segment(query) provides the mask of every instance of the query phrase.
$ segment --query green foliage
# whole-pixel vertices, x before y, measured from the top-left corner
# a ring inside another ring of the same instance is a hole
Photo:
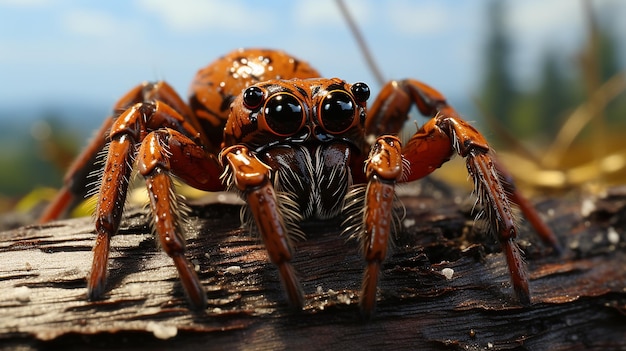
[[[570,112],[588,99],[600,85],[619,72],[617,49],[619,42],[611,29],[610,21],[603,21],[597,32],[597,38],[590,34],[586,44],[581,47],[578,57],[567,57],[555,50],[549,49],[543,54],[542,62],[536,68],[539,78],[537,86],[523,91],[513,77],[509,61],[512,54],[510,45],[511,39],[506,27],[506,2],[495,0],[490,3],[488,16],[489,30],[486,51],[484,79],[482,83],[480,100],[487,113],[518,138],[538,140],[549,140],[557,133]],[[622,94],[621,98],[610,104],[604,112],[606,121],[622,126],[626,125],[626,99]],[[591,84],[595,80],[598,85]]]
[[[489,112],[501,120],[505,125],[509,124],[509,117],[511,113],[515,95],[514,81],[509,66],[508,68],[511,51],[511,45],[504,21],[505,19],[505,2],[497,0],[491,2],[488,13],[488,20],[490,29],[488,33],[488,37],[485,61],[486,69],[484,75],[484,79],[482,97],[484,104],[489,108]]]
[[[64,171],[68,164],[68,159],[74,156],[78,147],[79,134],[58,121],[64,120],[53,116],[44,116],[42,120],[33,123],[29,125],[13,125],[2,129],[0,147],[0,196],[7,197],[14,197],[26,194],[34,188],[47,186],[60,187]]]

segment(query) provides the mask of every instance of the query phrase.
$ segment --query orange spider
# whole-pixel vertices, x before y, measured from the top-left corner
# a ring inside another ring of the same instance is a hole
[[[121,221],[131,173],[135,167],[145,179],[155,230],[166,253],[173,259],[190,305],[196,310],[206,307],[205,291],[185,253],[179,206],[181,201],[174,192],[172,174],[193,187],[206,191],[236,191],[244,198],[250,224],[256,227],[266,247],[270,260],[277,266],[290,303],[299,308],[304,304],[302,289],[290,261],[293,255],[290,235],[299,231],[299,221],[309,218],[332,218],[343,214],[348,216],[346,230],[360,239],[366,266],[360,297],[361,311],[366,315],[373,313],[380,267],[386,256],[394,219],[395,184],[420,179],[437,169],[456,152],[466,159],[467,168],[475,183],[476,193],[505,252],[515,293],[522,304],[530,304],[528,278],[515,240],[517,232],[510,201],[517,203],[544,240],[557,249],[558,243],[535,211],[516,190],[494,158],[484,137],[460,117],[439,92],[423,83],[409,79],[387,83],[368,111],[365,106],[371,92],[365,83],[349,84],[340,79],[324,79],[306,63],[279,51],[250,49],[234,51],[200,70],[192,84],[187,105],[166,82],[144,83],[134,88],[115,104],[116,114],[105,121],[97,136],[73,164],[57,197],[40,218],[43,223],[63,215],[86,196],[88,175],[102,167],[97,155],[107,150],[99,185],[95,224],[97,235],[88,286],[88,299],[100,299],[104,293],[111,235],[116,234]],[[423,115],[433,117],[419,129],[403,147],[396,135],[402,127],[413,103]]]

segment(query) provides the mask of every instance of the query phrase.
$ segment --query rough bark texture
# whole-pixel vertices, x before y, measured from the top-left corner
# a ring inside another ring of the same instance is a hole
[[[580,196],[545,200],[537,204],[566,250],[560,258],[552,254],[522,222],[520,244],[525,250],[531,279],[532,307],[521,308],[513,298],[505,262],[494,239],[486,235],[484,222],[473,223],[472,203],[443,189],[416,192],[402,196],[408,212],[391,254],[384,266],[376,315],[367,322],[359,317],[357,302],[363,266],[357,243],[340,236],[340,221],[305,223],[308,240],[298,243],[295,262],[307,295],[305,311],[295,312],[286,307],[275,267],[268,263],[263,246],[239,226],[239,205],[193,203],[189,226],[188,251],[208,292],[209,306],[203,313],[188,312],[172,261],[158,248],[142,210],[129,210],[118,235],[113,238],[108,297],[100,302],[86,301],[85,277],[90,265],[94,232],[91,218],[67,220],[40,226],[28,226],[0,233],[0,349],[61,348],[67,349],[104,348],[135,349],[176,348],[180,350],[211,349],[492,349],[626,349],[626,187],[612,189],[600,198],[582,200]],[[442,272],[446,267],[454,271],[450,280]]]

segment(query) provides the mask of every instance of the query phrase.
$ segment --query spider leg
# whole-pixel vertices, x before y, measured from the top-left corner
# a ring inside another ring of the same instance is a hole
[[[435,89],[421,82],[410,79],[398,81],[393,81],[385,85],[369,110],[368,117],[365,124],[367,133],[372,135],[395,134],[400,131],[404,123],[408,118],[408,113],[413,103],[423,115],[435,118],[437,115],[451,116],[458,120],[462,121],[458,114],[447,102],[445,97]],[[415,147],[409,147],[410,151],[416,153],[412,159],[412,164],[422,163],[423,167],[414,167],[409,180],[418,179],[428,174],[438,167],[449,158],[448,149],[444,147],[446,136],[445,125],[437,128],[423,128],[416,133],[423,134],[417,139],[430,138],[428,143],[420,142]],[[492,152],[489,157],[501,176],[501,183],[505,188],[508,199],[518,205],[524,216],[533,227],[544,243],[550,245],[556,253],[561,252],[561,248],[553,232],[545,223],[531,204],[515,186],[512,178],[504,166],[499,162]],[[464,122],[464,128],[455,132],[463,132],[467,131],[470,135],[460,135],[462,140],[467,140],[467,136],[480,135],[474,128]],[[451,142],[459,142],[455,138],[451,138]],[[487,145],[481,135],[481,142]],[[436,146],[427,144],[441,144],[442,146]]]
[[[390,233],[392,229],[394,200],[395,194],[395,183],[401,179],[403,172],[403,162],[401,150],[401,144],[398,138],[394,136],[382,136],[377,139],[371,150],[369,157],[365,162],[365,171],[368,181],[365,196],[365,208],[363,222],[363,232],[361,236],[362,249],[367,263],[362,284],[359,304],[362,314],[368,318],[374,311],[378,279],[382,262],[386,258]]]
[[[115,115],[107,118],[91,140],[74,161],[66,173],[61,187],[54,198],[39,217],[39,222],[43,223],[64,217],[83,200],[90,190],[89,183],[91,174],[97,174],[101,167],[98,161],[98,156],[108,142],[109,132],[118,114],[135,104],[145,101],[162,101],[177,111],[198,130],[200,127],[197,121],[191,117],[191,110],[177,94],[172,87],[165,82],[161,81],[154,83],[145,82],[134,87],[115,103],[113,110]],[[208,143],[206,136],[202,135],[202,141]]]
[[[428,174],[448,160],[454,151],[465,158],[468,172],[474,181],[476,194],[479,202],[487,213],[493,229],[497,235],[505,253],[515,293],[521,303],[525,305],[530,304],[530,299],[528,279],[521,253],[515,241],[517,234],[517,228],[510,201],[510,195],[504,187],[502,177],[496,167],[488,145],[482,135],[466,122],[457,117],[453,110],[442,108],[436,116],[425,124],[410,140],[403,151],[404,156],[411,166],[406,181],[417,179]],[[437,150],[433,155],[424,155],[424,160],[420,160],[421,152],[425,148]]]
[[[562,253],[562,248],[553,232],[541,218],[538,212],[531,203],[521,192],[515,185],[513,177],[507,169],[503,167],[503,165],[495,159],[494,165],[502,178],[502,182],[508,196],[520,209],[526,218],[531,224],[543,242],[551,247],[558,256]]]
[[[179,132],[168,128],[163,128],[148,134],[142,142],[138,154],[138,167],[139,171],[145,179],[150,199],[150,206],[154,221],[154,228],[163,249],[173,260],[180,276],[181,282],[188,300],[195,309],[203,309],[206,305],[206,294],[193,266],[185,256],[185,240],[181,226],[180,202],[174,191],[174,186],[170,175],[170,171],[182,178],[185,182],[203,186],[204,189],[217,190],[221,189],[221,183],[219,179],[220,166],[216,159],[205,151],[191,139]],[[195,170],[206,170],[209,176],[202,174]],[[175,156],[187,155],[187,159],[180,159]],[[214,179],[209,179],[212,174]]]
[[[270,261],[278,267],[282,283],[290,303],[295,308],[301,308],[304,303],[303,293],[297,275],[290,262],[292,258],[292,250],[289,240],[285,222],[281,214],[276,193],[270,181],[270,168],[259,160],[244,145],[234,145],[223,150],[220,157],[225,169],[224,175],[227,185],[233,185],[241,192],[251,211],[258,229],[268,253]]]
[[[514,186],[511,178],[503,166],[498,162],[484,137],[469,124],[459,117],[458,113],[447,103],[445,97],[435,89],[418,81],[409,79],[388,83],[381,91],[380,96],[372,105],[365,125],[368,134],[397,133],[407,118],[407,113],[413,103],[423,115],[433,117],[419,129],[403,149],[403,156],[410,166],[402,180],[411,181],[426,176],[446,162],[454,152],[465,158],[468,171],[474,181],[478,200],[483,206],[491,222],[491,227],[496,233],[505,253],[515,292],[520,302],[526,305],[530,303],[528,279],[520,251],[515,241],[518,232],[511,207],[513,203],[519,204],[521,211],[533,226],[544,242],[550,244],[557,253],[560,249],[556,237],[540,218],[537,212]]]
[[[501,176],[496,169],[494,160],[489,154],[489,150],[483,145],[466,142],[464,147],[459,147],[458,153],[466,158],[466,166],[475,183],[475,187],[479,201],[484,207],[493,228],[496,233],[504,251],[512,281],[513,288],[521,304],[530,306],[530,294],[527,274],[519,248],[515,242],[518,232],[511,206],[509,202],[510,198],[503,185]],[[468,127],[465,122],[451,120],[455,135]]]
[[[171,148],[180,155],[185,154],[188,158],[181,160],[203,160],[193,156],[198,154],[200,134],[187,119],[167,104],[158,101],[137,103],[126,110],[111,125],[109,137],[110,143],[100,185],[96,211],[96,231],[97,235],[91,272],[88,281],[88,297],[93,300],[101,298],[105,288],[110,239],[118,230],[120,223],[138,143],[141,143],[139,164],[140,172],[146,177],[148,188],[152,190],[152,194],[163,199],[153,207],[153,213],[163,214],[162,201],[170,205],[176,205],[174,197],[169,193],[172,189],[169,173],[159,174],[170,169],[163,166],[165,161],[161,161],[165,156],[158,153],[167,153],[155,134],[149,131],[167,128],[183,131],[187,137],[173,138],[180,143],[170,143],[170,145],[185,145],[184,150],[180,148]],[[161,228],[157,225],[157,233],[169,243],[162,247],[172,256],[183,281],[188,296],[194,307],[203,307],[205,297],[199,297],[197,278],[191,267],[182,254],[179,234],[172,234],[168,232],[171,228]],[[204,188],[215,188],[219,182],[216,174],[221,169],[214,158],[207,156],[204,164],[199,161],[199,169],[209,169],[211,162],[215,170],[208,173],[216,176],[212,183],[204,179]],[[187,167],[177,163],[174,169],[179,170],[185,180],[194,172],[186,172]],[[172,218],[166,218],[163,225],[173,225],[173,219],[178,217],[172,214]],[[167,196],[162,193],[167,189]]]
[[[116,233],[120,223],[129,183],[129,176],[132,171],[132,166],[134,158],[134,150],[135,140],[127,134],[117,136],[110,142],[107,160],[103,173],[96,212],[96,220],[95,224],[97,237],[93,250],[94,253],[91,272],[88,281],[88,297],[92,300],[97,300],[103,295],[107,274],[107,264],[109,255],[110,241],[111,236]]]

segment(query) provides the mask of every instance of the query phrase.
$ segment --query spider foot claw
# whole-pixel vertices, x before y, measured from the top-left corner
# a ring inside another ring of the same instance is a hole
[[[368,319],[373,315],[376,304],[377,288],[380,271],[380,261],[370,261],[365,270],[359,302],[360,311],[363,318]]]
[[[288,300],[291,307],[296,310],[301,310],[304,305],[304,297],[300,283],[296,273],[291,264],[287,262],[284,262],[280,264],[279,263],[278,267],[282,283],[284,290],[287,295]]]
[[[207,304],[207,299],[205,291],[196,273],[193,265],[182,255],[172,257],[179,274],[182,285],[187,299],[192,310],[202,310],[206,308]]]
[[[87,293],[87,299],[90,301],[95,301],[102,300],[103,296],[105,292],[106,282],[106,271],[94,274],[93,270],[91,275],[88,280]]]

